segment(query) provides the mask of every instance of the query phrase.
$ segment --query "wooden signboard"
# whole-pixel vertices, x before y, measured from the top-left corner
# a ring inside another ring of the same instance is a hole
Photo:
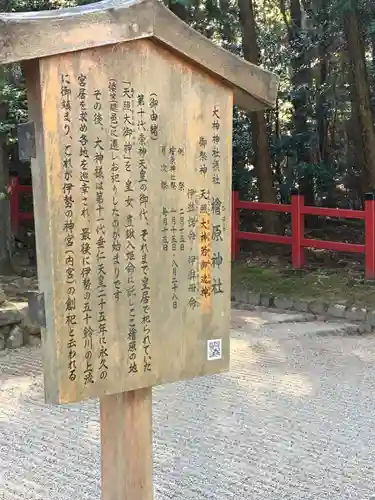
[[[46,297],[47,331],[44,337],[45,357],[49,359],[45,374],[46,399],[51,402],[69,402],[142,388],[227,369],[229,361],[230,245],[230,222],[232,93],[230,89],[190,66],[150,40],[138,40],[131,43],[90,49],[40,59],[40,80],[31,75],[30,82],[41,89],[44,156],[44,166],[37,161],[40,179],[47,164],[48,175],[34,186],[38,243],[42,253],[41,262],[49,260],[43,290]]]
[[[185,25],[157,0],[117,3],[105,2],[57,12],[1,15],[0,63],[24,61],[30,116],[35,128],[35,156],[32,166],[39,283],[44,302],[43,352],[46,402],[65,403],[101,397],[103,460],[103,496],[108,499],[152,497],[151,472],[151,386],[228,370],[229,358],[232,114],[233,102],[250,109],[260,109],[275,102],[278,78],[222,50]]]

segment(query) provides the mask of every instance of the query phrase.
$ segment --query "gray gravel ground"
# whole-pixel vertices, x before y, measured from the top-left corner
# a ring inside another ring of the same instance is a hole
[[[375,499],[375,335],[347,336],[345,323],[321,323],[299,315],[285,315],[258,310],[251,312],[233,311],[231,373],[170,385],[154,390],[154,470],[155,500],[173,499],[184,500],[280,500]],[[40,349],[23,348],[0,355],[0,500],[100,500],[99,438],[98,407],[96,402],[59,407],[46,406],[43,401]]]

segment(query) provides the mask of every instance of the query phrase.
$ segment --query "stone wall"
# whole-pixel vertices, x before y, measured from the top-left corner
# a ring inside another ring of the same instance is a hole
[[[37,289],[37,283],[36,278],[30,278],[17,276],[7,277],[1,277],[0,300],[0,350],[16,348],[26,345],[40,345],[41,339],[41,334],[40,327],[31,321],[27,301],[27,292],[32,291]]]

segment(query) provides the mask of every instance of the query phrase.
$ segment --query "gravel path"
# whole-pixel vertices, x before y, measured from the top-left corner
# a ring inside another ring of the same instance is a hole
[[[233,312],[231,373],[207,377],[154,389],[154,470],[155,500],[177,499],[182,500],[312,500],[375,499],[375,336],[344,336],[346,324],[321,323],[305,318],[259,312]],[[40,349],[23,348],[0,355],[0,500],[100,500],[99,436],[98,407],[96,402],[58,407],[46,406],[43,401]]]

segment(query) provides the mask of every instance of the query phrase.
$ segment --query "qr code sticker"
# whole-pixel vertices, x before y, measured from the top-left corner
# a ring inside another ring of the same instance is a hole
[[[222,358],[222,339],[215,339],[211,340],[207,340],[207,359],[210,360],[218,360]]]

